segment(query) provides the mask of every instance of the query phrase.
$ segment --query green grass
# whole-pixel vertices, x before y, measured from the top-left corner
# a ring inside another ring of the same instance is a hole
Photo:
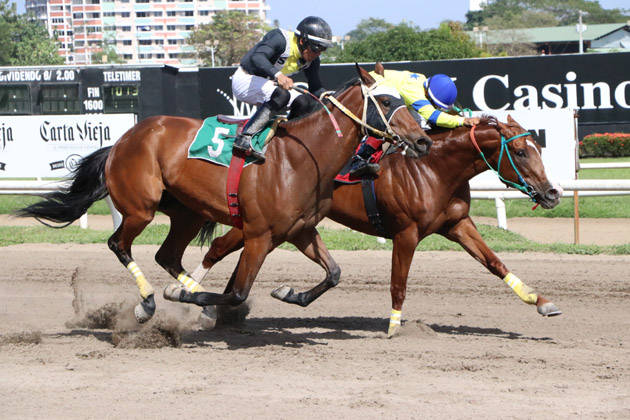
[[[531,241],[515,233],[494,227],[483,225],[479,225],[479,231],[492,249],[496,252],[541,252],[590,255],[599,254],[613,254],[626,255],[630,254],[630,244],[618,246],[606,246],[559,244],[542,244]],[[26,243],[59,243],[102,244],[105,248],[107,239],[111,235],[111,231],[92,230],[85,230],[75,226],[71,226],[63,229],[54,229],[43,227],[0,227],[0,247]],[[320,228],[319,231],[329,250],[392,250],[392,241],[388,240],[383,244],[378,243],[374,237],[346,229],[334,229]],[[137,245],[145,244],[158,245],[162,243],[168,231],[168,225],[149,225],[133,243]],[[437,235],[432,235],[422,241],[418,247],[418,251],[463,251],[460,246]],[[282,244],[281,249],[296,250],[291,244]],[[193,242],[192,246],[199,246],[198,242]]]
[[[601,196],[599,197],[581,197],[578,204],[580,217],[589,218],[630,218],[630,196]],[[574,202],[572,193],[568,193],[557,207],[551,210],[544,210],[540,207],[532,212],[533,203],[527,199],[511,200],[505,200],[507,217],[574,217]],[[630,168],[618,168],[614,169],[582,169],[579,173],[578,179],[630,179]],[[470,214],[474,217],[496,217],[496,208],[493,200],[473,200]],[[630,162],[630,158],[591,158],[579,160],[582,163]]]
[[[587,254],[630,254],[630,244],[618,246],[607,246],[556,244],[540,244],[526,239],[518,234],[489,226],[479,225],[480,231],[491,248],[497,252],[541,252]],[[111,231],[84,230],[74,226],[61,229],[54,229],[43,227],[0,227],[0,246],[5,246],[23,243],[106,243]],[[630,197],[621,196],[615,197],[582,197],[579,204],[581,218],[630,218]],[[330,250],[391,250],[391,240],[381,245],[373,237],[348,230],[319,229],[322,236]],[[538,209],[531,211],[532,203],[526,200],[506,200],[506,210],[508,217],[573,217],[573,199],[565,197],[557,208],[552,210]],[[580,179],[630,179],[630,169],[590,169],[579,171]],[[37,197],[18,195],[0,195],[0,214],[8,214],[19,208],[37,201]],[[161,244],[167,233],[168,227],[163,225],[151,225],[136,239],[135,244]],[[421,242],[417,250],[462,250],[459,246],[437,235],[432,235]],[[472,216],[496,217],[496,210],[493,200],[473,200],[471,211]],[[88,213],[106,215],[110,213],[107,204],[102,200],[92,206]],[[629,157],[624,159],[583,159],[582,162],[630,161]],[[280,248],[295,249],[292,245],[284,244]]]

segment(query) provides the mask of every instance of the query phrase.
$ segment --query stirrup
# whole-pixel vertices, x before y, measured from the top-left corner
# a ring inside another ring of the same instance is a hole
[[[357,162],[359,162],[356,167],[351,167],[349,174],[352,176],[359,176],[363,175],[367,173],[373,174],[377,173],[380,169],[380,165],[375,163],[370,162],[358,156]]]
[[[258,151],[253,148],[251,142],[251,138],[246,135],[240,135],[235,138],[233,145],[233,150],[235,149],[241,152],[246,156],[251,156],[258,160],[260,164],[265,161],[265,157],[263,152]]]

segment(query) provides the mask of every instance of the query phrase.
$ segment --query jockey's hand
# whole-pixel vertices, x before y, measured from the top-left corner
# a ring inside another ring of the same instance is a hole
[[[464,121],[463,125],[469,127],[471,127],[480,123],[480,118],[478,117],[472,117],[470,118],[465,118]]]
[[[289,77],[283,74],[280,74],[277,79],[277,82],[278,86],[286,90],[289,90],[294,84],[293,80]]]

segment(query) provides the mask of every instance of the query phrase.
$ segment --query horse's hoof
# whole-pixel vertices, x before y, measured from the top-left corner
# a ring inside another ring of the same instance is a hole
[[[164,299],[175,302],[181,302],[180,298],[185,289],[182,285],[178,284],[170,284],[164,289],[163,294]]]
[[[550,317],[555,316],[561,315],[562,311],[558,308],[551,302],[548,302],[539,306],[537,309],[538,313],[544,316]]]
[[[396,335],[399,331],[401,327],[401,325],[399,324],[390,324],[387,336],[388,339],[391,338]]]
[[[198,322],[202,330],[211,330],[215,328],[218,316],[216,306],[205,306],[201,312],[198,318]]]
[[[292,295],[294,291],[291,287],[287,286],[283,286],[279,288],[278,288],[271,292],[271,296],[282,301],[284,301],[287,296]]]
[[[134,314],[136,319],[138,323],[144,323],[150,320],[155,312],[156,307],[153,294],[149,296],[137,305],[134,309]]]

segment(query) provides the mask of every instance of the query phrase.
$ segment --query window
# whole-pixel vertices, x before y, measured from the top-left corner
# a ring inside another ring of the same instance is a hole
[[[44,114],[80,114],[79,97],[79,84],[64,84],[62,85],[41,85],[40,88],[38,102],[41,107],[41,113]]]
[[[147,12],[136,12],[136,17],[141,18],[147,17]]]
[[[144,46],[153,44],[151,40],[139,40],[139,45],[143,45]]]
[[[183,14],[185,16],[194,16],[194,11],[184,11]]]
[[[6,85],[4,86],[0,86],[0,114],[4,115],[19,114],[31,114],[31,110],[30,91],[28,85]]]
[[[122,45],[127,46],[128,46],[132,45],[132,41],[130,40],[123,40],[122,43]]]
[[[127,112],[138,113],[138,97],[139,87],[134,85],[119,85],[115,86],[104,86],[105,109],[105,113],[125,113]],[[131,59],[130,54],[129,57],[123,57],[126,59]]]

